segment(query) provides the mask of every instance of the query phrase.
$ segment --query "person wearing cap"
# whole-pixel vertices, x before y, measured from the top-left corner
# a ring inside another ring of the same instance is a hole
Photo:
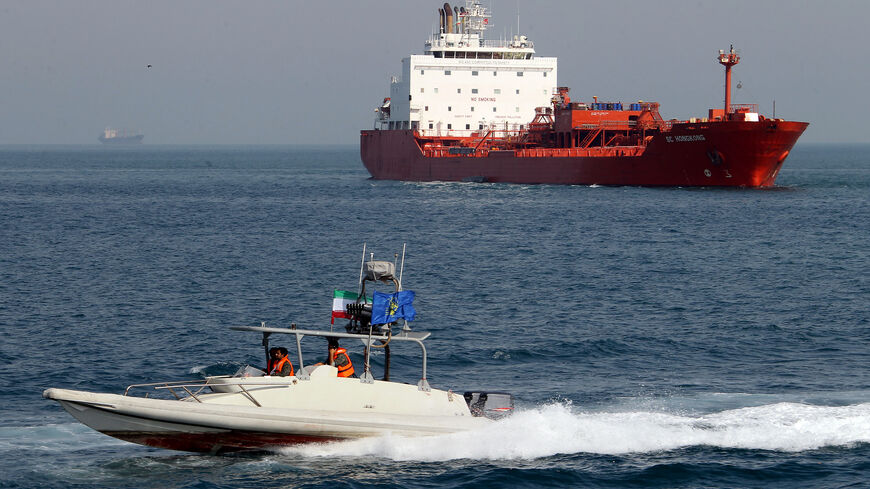
[[[283,347],[276,348],[277,357],[274,362],[272,367],[269,371],[269,376],[278,376],[285,377],[294,375],[294,368],[288,356],[288,350]]]

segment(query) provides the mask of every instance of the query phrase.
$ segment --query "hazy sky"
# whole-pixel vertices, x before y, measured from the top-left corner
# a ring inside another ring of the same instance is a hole
[[[93,143],[106,125],[144,131],[146,143],[356,144],[360,129],[371,128],[375,106],[387,95],[390,75],[399,74],[401,57],[423,53],[423,43],[437,22],[437,9],[444,1],[398,0],[223,1],[219,0],[0,0],[0,144],[31,143]],[[735,103],[756,103],[769,116],[775,99],[777,117],[812,122],[802,142],[870,142],[870,64],[868,60],[870,0],[797,1],[793,0],[666,0],[644,1],[592,0],[552,1],[483,0],[494,12],[489,38],[516,33],[518,7],[520,31],[535,42],[538,55],[559,57],[559,84],[572,87],[572,99],[589,101],[593,95],[612,101],[659,100],[664,118],[704,117],[707,108],[722,105],[724,76],[714,54],[733,43],[744,58],[734,71]]]

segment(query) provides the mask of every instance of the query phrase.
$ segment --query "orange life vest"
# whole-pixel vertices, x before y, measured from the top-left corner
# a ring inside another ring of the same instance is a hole
[[[337,348],[334,353],[333,360],[334,365],[338,370],[337,377],[351,377],[354,373],[354,369],[351,361],[344,348]],[[339,357],[343,355],[343,358]]]
[[[289,356],[285,356],[285,357],[278,361],[275,365],[270,372],[270,376],[274,373],[280,373],[285,363],[288,363],[290,366],[290,372],[289,376],[294,376],[294,369],[292,363],[289,358]]]

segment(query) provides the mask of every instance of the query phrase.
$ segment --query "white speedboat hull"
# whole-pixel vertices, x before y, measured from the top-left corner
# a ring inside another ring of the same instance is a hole
[[[277,378],[265,377],[250,379],[230,378],[218,379],[213,392],[171,400],[48,388],[43,397],[58,401],[71,415],[84,424],[107,435],[139,444],[177,450],[214,453],[243,450],[264,450],[281,446],[384,435],[423,436],[473,429],[489,422],[486,418],[473,416],[462,396],[436,389],[424,390],[412,385],[378,381],[367,383],[355,378],[336,378],[334,367],[320,366],[306,381],[293,377]]]

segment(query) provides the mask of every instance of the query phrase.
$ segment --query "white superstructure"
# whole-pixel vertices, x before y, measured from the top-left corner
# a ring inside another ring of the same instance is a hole
[[[392,78],[389,98],[376,110],[375,129],[416,129],[423,135],[446,135],[465,136],[489,128],[514,130],[521,129],[533,119],[536,107],[549,106],[557,84],[557,59],[553,57],[536,57],[533,43],[524,36],[515,36],[509,40],[484,40],[482,33],[491,26],[489,12],[476,0],[466,0],[466,6],[452,8],[446,2],[440,11],[441,19],[439,30],[425,44],[425,55],[412,55],[403,59],[401,76]]]

